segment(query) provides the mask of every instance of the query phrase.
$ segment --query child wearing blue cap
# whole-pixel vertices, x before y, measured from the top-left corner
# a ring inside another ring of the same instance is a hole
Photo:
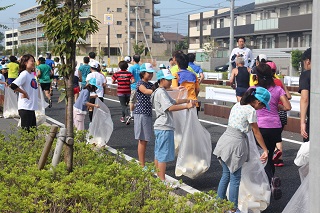
[[[219,160],[222,166],[223,170],[222,176],[220,180],[217,192],[219,198],[226,199],[226,194],[227,188],[230,182],[229,191],[229,201],[234,202],[234,208],[231,212],[240,212],[238,209],[238,198],[241,175],[241,169],[243,165],[248,159],[249,152],[248,141],[246,133],[252,130],[258,143],[263,150],[263,152],[260,158],[263,163],[268,159],[268,150],[266,146],[257,124],[257,119],[256,110],[264,108],[270,109],[269,104],[271,96],[268,90],[262,87],[258,87],[256,88],[251,88],[245,92],[241,100],[232,107],[229,118],[227,130],[223,134],[218,141],[213,153]]]
[[[174,140],[174,123],[173,118],[172,111],[176,111],[193,108],[195,106],[195,102],[191,100],[185,99],[181,99],[173,100],[169,95],[166,90],[171,87],[172,80],[174,77],[168,69],[162,69],[157,72],[157,81],[156,86],[160,86],[152,93],[152,98],[156,114],[156,119],[154,124],[155,142],[155,165],[158,171],[158,177],[163,181],[165,181],[166,163],[174,160],[175,155]],[[183,103],[187,103],[188,104],[179,105]]]
[[[88,83],[81,91],[78,98],[75,103],[73,109],[73,114],[74,126],[75,126],[77,130],[84,130],[84,122],[85,116],[87,112],[87,107],[94,107],[99,108],[99,105],[95,104],[89,102],[90,98],[90,93],[93,92],[95,92],[99,87],[101,90],[100,86],[97,85],[96,80],[95,78],[91,78],[88,82]]]

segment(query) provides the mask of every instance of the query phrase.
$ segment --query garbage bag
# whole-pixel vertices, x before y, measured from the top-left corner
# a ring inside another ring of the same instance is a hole
[[[286,206],[282,213],[309,213],[309,175],[306,176],[306,177]]]
[[[258,148],[254,136],[251,130],[248,134],[249,148],[249,161],[242,166],[240,186],[239,189],[238,207],[242,213],[252,212],[257,213],[255,212],[260,212],[266,209],[270,203],[271,190],[268,179],[264,169],[264,165],[260,160],[261,155]]]
[[[301,166],[306,165],[309,161],[309,151],[310,143],[309,141],[304,143],[300,146],[300,149],[299,149],[296,157],[294,161],[294,162],[297,166]]]
[[[16,93],[10,88],[6,88],[5,90],[4,105],[3,110],[3,114],[4,118],[19,118],[18,107],[18,97]]]
[[[38,126],[46,122],[45,107],[46,109],[49,105],[45,100],[42,88],[40,87],[38,87],[38,110],[35,111],[36,119],[37,126]]]
[[[175,130],[174,133],[175,155],[177,156],[178,155],[179,147],[180,144],[182,139],[182,136],[186,121],[186,115],[187,111],[186,109],[184,110],[174,111],[172,112],[173,116]],[[171,98],[175,99],[186,99],[187,97],[187,90],[183,89],[183,90],[174,89],[170,91],[167,91]]]
[[[111,118],[111,114],[109,108],[98,98],[97,99],[96,97],[95,104],[99,104],[100,108],[96,108],[94,109],[92,121],[89,127],[89,130],[87,136],[87,143],[92,144],[100,148],[105,146],[109,140],[111,135],[113,131],[113,122]]]
[[[183,175],[193,179],[197,177],[208,170],[210,166],[212,149],[211,138],[210,134],[201,124],[198,119],[197,115],[196,108],[192,108],[187,111],[186,121],[182,136],[182,140],[180,145],[176,164],[175,173],[176,176],[180,176]]]

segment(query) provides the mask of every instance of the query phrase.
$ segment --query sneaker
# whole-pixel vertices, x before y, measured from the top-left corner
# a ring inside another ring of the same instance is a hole
[[[125,123],[125,119],[126,118],[122,117],[120,118],[120,122]]]
[[[272,195],[275,200],[279,200],[282,196],[282,190],[280,189],[281,183],[281,181],[279,177],[273,177],[271,181],[271,191]]]
[[[131,116],[127,116],[126,119],[126,125],[129,125],[130,124]]]
[[[284,165],[284,161],[281,159],[280,159],[274,163],[274,166],[279,167],[283,167]]]
[[[50,98],[49,100],[48,103],[49,101],[49,106],[47,107],[51,108],[52,106],[52,100]]]
[[[274,153],[273,157],[273,161],[277,161],[282,155],[282,153],[278,148]]]

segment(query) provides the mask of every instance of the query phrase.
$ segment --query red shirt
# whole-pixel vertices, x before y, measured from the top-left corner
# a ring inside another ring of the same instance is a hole
[[[113,81],[117,81],[118,85],[117,94],[119,96],[126,94],[131,94],[131,89],[130,84],[131,86],[131,80],[134,80],[132,73],[125,70],[121,70],[113,74],[112,79]]]

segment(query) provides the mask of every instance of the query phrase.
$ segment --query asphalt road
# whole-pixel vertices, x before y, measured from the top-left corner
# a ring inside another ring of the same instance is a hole
[[[278,201],[271,199],[271,204],[263,213],[280,213],[284,208],[300,184],[300,180],[298,172],[298,167],[294,165],[293,161],[300,146],[299,144],[290,142],[284,141],[284,156],[285,166],[280,168],[276,168],[276,176],[280,177],[282,181],[282,185],[283,197]],[[109,108],[111,112],[114,125],[114,130],[108,143],[108,145],[115,149],[121,150],[127,155],[137,159],[137,142],[134,138],[133,121],[130,125],[126,125],[120,122],[121,110],[117,97],[105,96],[105,103]],[[217,159],[212,154],[211,166],[207,172],[201,176],[193,180],[186,177],[175,177],[174,171],[175,167],[175,162],[169,163],[167,166],[167,174],[179,180],[182,179],[184,183],[200,191],[216,190],[221,176],[222,169]],[[205,115],[202,111],[199,114],[199,119],[206,121],[201,123],[211,134],[212,147],[214,148],[219,138],[226,129],[223,125],[227,124],[227,120],[221,118]],[[58,97],[58,93],[55,89],[53,99],[53,107],[50,109],[46,109],[46,115],[64,124],[65,116],[65,111],[64,102],[60,103],[57,103]],[[153,162],[154,139],[148,144],[146,156],[147,162]],[[301,142],[301,138],[298,134],[289,132],[283,132],[283,138]],[[5,125],[6,120],[0,117],[0,127]],[[88,128],[89,120],[87,115],[86,120],[86,128]],[[176,193],[183,194],[183,191],[178,189]]]

